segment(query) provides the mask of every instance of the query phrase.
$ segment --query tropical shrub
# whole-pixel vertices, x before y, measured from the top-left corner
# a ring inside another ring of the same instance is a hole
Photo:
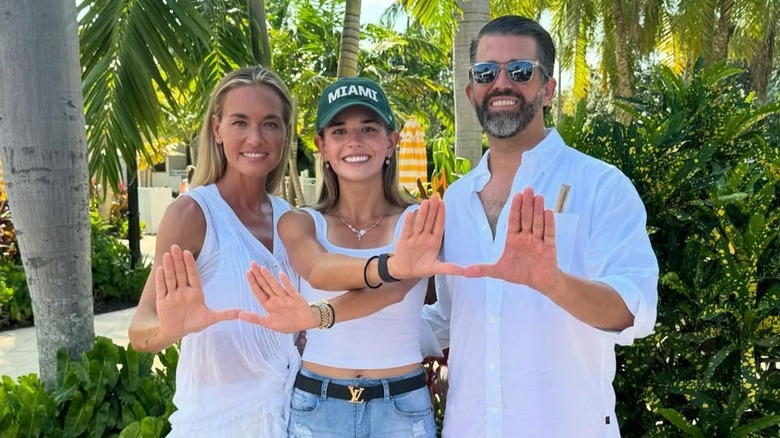
[[[95,208],[90,211],[91,234],[91,251],[93,294],[96,308],[129,307],[138,302],[143,287],[151,269],[150,263],[142,264],[134,269],[130,267],[130,250],[109,231],[110,226],[101,219]],[[21,264],[0,258],[0,328],[9,325],[23,325],[32,322],[32,304],[26,282],[26,275]]]
[[[453,148],[454,140],[450,137],[441,137],[433,139],[431,148],[432,152],[434,167],[431,177],[431,192],[443,196],[444,192],[449,185],[471,170],[471,163],[466,159],[456,155]]]
[[[700,63],[686,80],[661,67],[646,80],[634,99],[618,104],[635,118],[625,126],[604,113],[587,116],[583,103],[575,116],[565,119],[559,128],[569,145],[614,164],[632,179],[647,207],[649,232],[660,266],[658,321],[654,334],[618,351],[618,368],[615,384],[618,395],[618,414],[624,436],[780,436],[780,373],[776,349],[780,341],[780,272],[777,261],[780,256],[780,215],[778,142],[769,125],[780,112],[779,105],[757,106],[751,93],[740,84],[741,70],[722,64],[704,68]]]
[[[5,262],[0,261],[0,295],[4,295],[6,299],[0,298],[0,328],[7,325],[30,321],[32,318],[32,304],[26,281],[26,276],[22,266],[18,264]]]
[[[116,345],[106,338],[98,337],[91,351],[83,353],[78,360],[70,360],[64,349],[58,352],[57,378],[55,387],[49,390],[35,374],[19,377],[15,383],[9,376],[3,376],[0,394],[0,438],[9,437],[163,437],[171,430],[167,418],[175,409],[171,399],[175,389],[175,371],[178,360],[178,350],[173,346],[156,355],[163,367],[154,367],[155,355],[134,351],[130,345],[127,349]]]
[[[16,238],[16,234],[11,217],[11,212],[7,200],[0,200],[0,262],[20,262]]]
[[[110,226],[103,221],[95,210],[91,210],[90,220],[92,232],[92,271],[93,293],[96,302],[114,301],[118,302],[133,303],[137,302],[151,268],[149,264],[142,264],[134,269],[130,265],[130,253],[129,248],[111,234],[109,230]]]

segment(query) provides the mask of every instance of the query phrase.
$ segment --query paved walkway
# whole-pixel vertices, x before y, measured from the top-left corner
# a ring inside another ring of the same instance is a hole
[[[17,329],[0,332],[0,376],[7,375],[15,379],[20,376],[39,372],[37,339],[34,327]],[[109,338],[119,345],[125,346],[129,343],[127,332],[135,307],[99,315],[95,315],[94,322],[95,334]],[[145,235],[141,240],[141,250],[144,255],[153,258],[156,239],[151,235]]]

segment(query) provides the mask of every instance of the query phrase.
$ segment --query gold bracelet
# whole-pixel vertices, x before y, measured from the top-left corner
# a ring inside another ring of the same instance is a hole
[[[335,311],[332,304],[328,301],[324,301],[328,309],[329,317],[329,324],[326,328],[332,328],[335,323]]]
[[[334,313],[332,305],[327,301],[321,300],[314,303],[310,304],[310,307],[315,307],[318,309],[320,317],[320,323],[317,328],[320,329],[327,329],[332,327],[334,323]]]

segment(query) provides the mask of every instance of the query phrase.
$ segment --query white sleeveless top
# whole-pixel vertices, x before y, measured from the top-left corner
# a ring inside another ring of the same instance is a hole
[[[173,430],[169,437],[271,437],[286,436],[288,406],[292,383],[301,362],[291,334],[283,334],[237,320],[217,323],[200,332],[187,335],[182,339],[180,356],[176,373],[176,390],[173,400],[178,410],[169,417]],[[207,305],[212,309],[239,308],[262,314],[266,313],[250,291],[245,275],[252,260],[268,268],[277,275],[281,270],[294,278],[282,243],[276,231],[278,219],[291,208],[284,200],[270,196],[273,209],[274,241],[273,254],[245,227],[221,196],[215,184],[196,188],[186,193],[200,205],[206,220],[206,235],[197,262]]]
[[[303,361],[334,367],[350,369],[384,369],[422,362],[419,340],[420,319],[428,282],[426,278],[420,280],[407,294],[402,302],[394,304],[366,317],[343,322],[337,322],[331,329],[323,330],[314,329],[307,331],[307,341],[303,356]],[[327,222],[320,212],[309,208],[304,208],[314,219],[317,239],[328,252],[363,258],[367,258],[385,252],[392,253],[401,231],[403,219],[406,212],[415,210],[419,205],[411,205],[400,217],[396,225],[393,243],[383,247],[368,249],[354,249],[341,247],[331,244],[327,238]],[[346,292],[322,291],[314,288],[304,279],[300,277],[300,291],[309,302],[332,299]]]

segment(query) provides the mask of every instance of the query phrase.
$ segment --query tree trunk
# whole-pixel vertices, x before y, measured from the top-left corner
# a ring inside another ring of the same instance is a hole
[[[92,287],[90,258],[89,189],[85,124],[79,60],[75,3],[44,0],[8,0],[0,5],[0,151],[19,244],[32,302],[38,345],[41,378],[51,386],[56,380],[56,351],[64,346],[72,357],[91,348],[94,336]]]
[[[346,0],[342,36],[341,40],[338,66],[337,77],[351,77],[357,75],[357,68],[359,48],[360,28],[361,0]]]
[[[128,242],[130,253],[130,265],[131,269],[135,269],[142,256],[140,248],[140,241],[141,237],[139,204],[138,183],[137,158],[134,156],[128,158],[127,163],[127,184],[126,188],[127,192],[128,212],[127,210],[128,222]]]
[[[465,94],[465,89],[469,82],[468,71],[470,66],[469,49],[471,40],[490,19],[490,8],[488,0],[458,0],[458,4],[463,12],[462,17],[458,17],[458,25],[453,46],[453,85],[455,113],[455,155],[468,159],[474,168],[482,157],[482,129],[477,118],[473,107]]]
[[[615,41],[618,90],[618,94],[623,97],[631,97],[633,94],[630,60],[630,54],[628,48],[628,35],[623,7],[621,0],[613,0],[613,17],[615,25],[616,34]]]
[[[250,41],[253,55],[257,63],[266,67],[271,68],[272,64],[270,44],[266,24],[266,12],[264,0],[248,0],[248,11],[251,24],[250,27]]]
[[[775,30],[773,29],[768,32],[763,40],[758,43],[758,46],[750,68],[752,84],[756,91],[757,96],[761,103],[766,102],[769,77],[772,70],[772,61],[774,57]]]
[[[716,62],[726,60],[728,55],[728,46],[732,30],[732,13],[734,5],[734,0],[719,0],[719,16],[717,32],[713,41],[712,62]]]

